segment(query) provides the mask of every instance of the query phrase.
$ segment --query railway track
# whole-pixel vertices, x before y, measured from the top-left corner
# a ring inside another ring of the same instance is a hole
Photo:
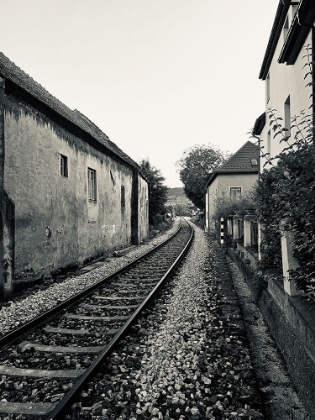
[[[42,419],[61,419],[85,384],[97,371],[98,367],[118,342],[133,324],[142,311],[154,297],[165,280],[169,278],[186,253],[193,239],[193,231],[187,222],[182,221],[180,227],[173,236],[156,248],[117,272],[81,292],[0,339],[0,418],[13,419],[37,418]]]

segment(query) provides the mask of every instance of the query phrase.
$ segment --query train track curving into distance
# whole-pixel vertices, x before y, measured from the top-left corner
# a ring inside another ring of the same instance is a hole
[[[6,335],[0,338],[0,419],[7,415],[9,419],[22,418],[61,419],[85,384],[97,371],[98,367],[133,324],[143,310],[154,297],[166,279],[170,277],[185,255],[193,241],[193,230],[187,222],[182,220],[177,231],[163,243],[138,259],[114,273]]]

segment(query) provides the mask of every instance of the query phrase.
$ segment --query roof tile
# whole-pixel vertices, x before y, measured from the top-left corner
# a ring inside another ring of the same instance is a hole
[[[12,62],[0,51],[0,75],[11,81],[20,88],[21,88],[33,97],[44,104],[91,136],[99,143],[103,145],[107,149],[126,162],[130,165],[139,169],[139,165],[135,162],[114,143],[110,140],[108,136],[99,129],[96,125],[80,112],[77,110],[72,110],[52,95],[31,77]]]

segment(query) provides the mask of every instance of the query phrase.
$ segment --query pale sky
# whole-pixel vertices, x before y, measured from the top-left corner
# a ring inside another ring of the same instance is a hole
[[[0,49],[7,57],[71,109],[78,109],[97,125],[126,153],[136,162],[148,157],[151,164],[161,171],[169,187],[182,187],[175,164],[187,148],[197,144],[212,144],[224,151],[235,153],[249,138],[248,134],[256,119],[264,110],[264,82],[258,78],[279,0],[147,0],[11,0],[1,2]]]

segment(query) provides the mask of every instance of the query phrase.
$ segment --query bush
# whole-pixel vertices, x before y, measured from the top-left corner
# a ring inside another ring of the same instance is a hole
[[[266,266],[271,263],[277,267],[281,266],[280,234],[279,227],[281,219],[288,219],[288,229],[294,232],[294,255],[300,265],[298,269],[292,271],[292,275],[300,288],[309,296],[313,296],[315,291],[315,261],[314,257],[315,243],[315,164],[314,160],[315,150],[313,139],[312,116],[301,113],[300,118],[295,117],[291,126],[295,131],[294,139],[286,136],[286,130],[282,128],[278,120],[275,116],[274,110],[270,110],[271,124],[274,128],[275,136],[279,135],[286,148],[273,160],[268,161],[272,168],[264,171],[258,184],[256,199],[258,204],[258,214],[264,226],[264,239],[262,243],[262,263]]]

